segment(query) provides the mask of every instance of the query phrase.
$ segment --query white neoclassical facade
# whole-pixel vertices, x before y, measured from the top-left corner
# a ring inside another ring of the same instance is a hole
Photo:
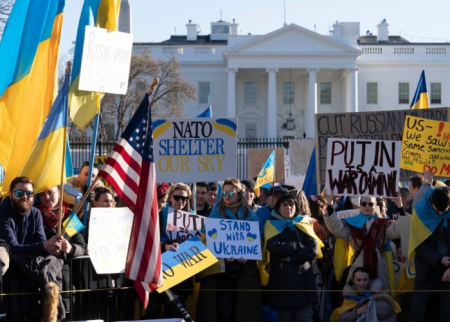
[[[314,113],[408,109],[415,91],[422,70],[425,70],[431,107],[450,106],[450,82],[450,43],[411,43],[399,36],[390,36],[387,23],[384,19],[377,27],[377,34],[360,35],[359,22],[336,22],[330,35],[323,35],[294,24],[288,25],[265,35],[239,35],[237,22],[211,22],[211,35],[198,35],[198,25],[189,21],[186,35],[172,36],[166,41],[159,43],[134,43],[134,53],[146,51],[155,59],[176,55],[181,64],[182,76],[197,86],[197,100],[185,105],[185,115],[195,116],[211,104],[214,117],[238,117],[238,132],[240,137],[254,138],[269,137],[314,137],[315,130]]]

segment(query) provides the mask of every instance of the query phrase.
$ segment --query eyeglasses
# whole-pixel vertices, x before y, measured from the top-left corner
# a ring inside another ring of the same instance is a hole
[[[226,191],[222,191],[222,196],[225,196],[223,197],[227,196],[228,193],[228,196],[232,197],[236,194],[233,190],[228,192]]]
[[[365,202],[361,202],[360,204],[362,207],[366,207],[366,206],[371,208],[374,207],[374,203],[372,202],[367,202],[369,203]]]
[[[182,200],[180,201],[185,202],[190,198],[187,196],[174,195],[172,196],[175,201],[179,201]]]
[[[33,191],[16,190],[12,192],[16,194],[14,195],[19,198],[22,198],[25,194],[27,198],[31,198],[34,194],[34,191]]]

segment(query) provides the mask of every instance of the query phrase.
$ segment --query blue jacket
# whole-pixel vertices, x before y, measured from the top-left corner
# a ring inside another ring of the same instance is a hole
[[[40,212],[36,207],[32,207],[23,215],[21,215],[12,207],[10,197],[6,197],[0,206],[0,236],[11,246],[12,254],[19,255],[39,255],[45,252],[44,247],[44,243],[47,239],[44,230],[42,217]]]
[[[273,208],[269,206],[261,206],[255,213],[255,214],[259,220],[260,224],[260,231],[263,232],[264,232],[264,229],[266,221],[270,219]],[[263,233],[261,234],[261,238],[263,237]]]

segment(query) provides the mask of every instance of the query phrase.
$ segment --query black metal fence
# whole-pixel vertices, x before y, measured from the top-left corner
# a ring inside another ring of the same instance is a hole
[[[276,138],[267,138],[251,139],[239,138],[237,144],[237,157],[236,155],[237,170],[236,177],[242,179],[248,178],[248,150],[253,149],[271,149],[284,147],[289,155],[289,143],[290,139]],[[84,161],[89,160],[90,153],[92,144],[90,139],[81,139],[77,140],[72,140],[70,144],[73,164],[75,170],[79,170],[79,168]],[[96,156],[108,155],[114,147],[115,142],[97,142],[96,149]]]

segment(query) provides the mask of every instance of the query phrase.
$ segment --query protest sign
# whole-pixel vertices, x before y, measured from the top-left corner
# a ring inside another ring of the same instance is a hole
[[[219,258],[228,258],[258,260],[262,260],[261,242],[260,238],[259,223],[250,221],[206,218],[205,225],[207,244],[208,247],[215,256]]]
[[[105,29],[90,26],[86,26],[85,35],[80,73],[79,90],[116,94],[126,94],[128,87],[128,79],[129,75],[132,51],[133,36],[131,34],[114,31],[109,31]]]
[[[263,166],[271,153],[275,149],[247,149],[248,157],[248,177],[251,178],[257,177]],[[284,162],[285,148],[276,148],[275,157],[275,182],[285,182],[285,167]]]
[[[314,147],[314,140],[308,140],[289,140],[289,151],[291,171],[292,174],[306,174],[310,160]]]
[[[167,225],[166,230],[168,234],[170,240],[174,240],[179,243],[181,243],[193,237],[201,237],[201,229],[202,230],[204,226],[205,217],[185,211],[177,210],[169,208],[168,212]]]
[[[130,209],[126,207],[120,208],[99,208],[93,207],[91,210],[89,225],[89,246],[88,246],[90,258],[98,274],[123,273],[125,269],[125,266],[132,225],[134,216]]]
[[[294,174],[291,170],[291,156],[286,154],[284,159],[285,161],[285,184],[290,185],[296,187],[302,187],[305,179],[305,174]]]
[[[316,114],[316,153],[318,153],[318,175],[321,184],[325,184],[327,143],[328,138],[366,139],[373,140],[384,140],[401,141],[405,119],[407,115],[428,119],[442,121],[450,122],[448,108],[431,108],[433,109],[380,111],[366,112],[336,113],[332,113]],[[401,170],[400,177],[400,181],[408,181],[411,171]]]
[[[407,116],[405,122],[401,153],[401,160],[400,167],[406,169],[421,173],[422,172],[428,170],[434,175],[442,177],[450,177],[450,123],[441,121],[437,121],[409,116]]]
[[[401,142],[397,141],[364,140],[342,139],[333,139],[328,139],[327,165],[326,178],[326,191],[335,195],[360,196],[383,196],[385,197],[394,196],[398,189],[399,178],[400,176],[399,172],[400,148]]]
[[[237,123],[237,118],[191,118],[175,119],[161,119],[153,121],[154,155],[158,182],[196,182],[200,178],[206,178],[210,181],[222,180],[227,177],[236,177]]]
[[[361,212],[360,209],[348,209],[350,210],[345,210],[337,211],[337,216],[340,220],[341,219],[352,217],[357,215]]]
[[[163,284],[162,286],[156,290],[160,293],[178,284],[184,280],[198,273],[212,265],[218,261],[211,252],[196,236],[180,244],[177,251],[170,250],[162,254]]]

